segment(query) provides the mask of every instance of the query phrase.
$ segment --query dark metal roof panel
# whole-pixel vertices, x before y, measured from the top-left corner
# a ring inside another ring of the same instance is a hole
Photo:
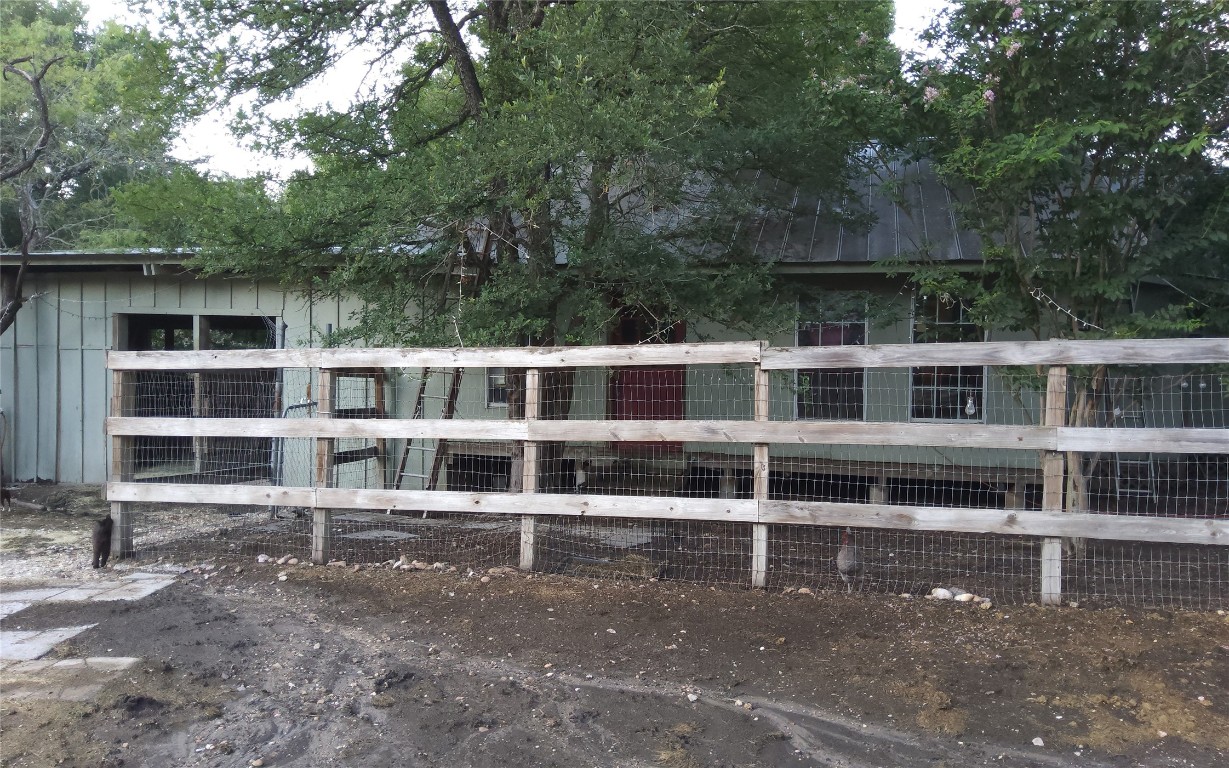
[[[980,241],[974,233],[958,228],[957,197],[938,177],[929,161],[895,160],[854,182],[854,199],[845,203],[849,217],[822,209],[817,195],[772,181],[760,174],[755,182],[772,196],[776,208],[754,222],[754,250],[764,258],[790,263],[873,262],[899,258],[914,261],[924,259],[973,261],[980,257]]]

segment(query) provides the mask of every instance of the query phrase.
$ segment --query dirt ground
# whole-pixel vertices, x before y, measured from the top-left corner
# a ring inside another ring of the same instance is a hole
[[[882,596],[717,589],[668,581],[583,579],[500,570],[472,572],[459,561],[457,573],[265,563],[248,556],[192,563],[174,585],[136,603],[43,603],[0,620],[2,630],[98,624],[55,650],[59,657],[135,655],[144,661],[113,680],[92,701],[74,702],[0,697],[0,763],[6,766],[667,766],[1202,766],[1229,765],[1229,617],[1222,612],[1020,607],[1011,609]],[[5,513],[0,526],[1,576],[6,591],[50,580],[109,578],[88,568],[90,515],[106,508],[97,497],[32,486],[17,495],[53,508]]]

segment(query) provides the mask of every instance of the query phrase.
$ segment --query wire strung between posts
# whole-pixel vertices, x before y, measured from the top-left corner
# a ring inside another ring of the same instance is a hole
[[[1106,332],[1104,329],[1077,316],[1065,307],[1059,304],[1038,287],[1035,287],[1030,290],[1030,295],[1036,300],[1051,307],[1068,316],[1086,328],[1090,328],[1102,332]]]

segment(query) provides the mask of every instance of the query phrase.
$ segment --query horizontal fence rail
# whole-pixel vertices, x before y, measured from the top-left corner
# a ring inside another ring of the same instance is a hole
[[[825,527],[863,531],[865,537],[927,532],[1018,537],[1039,544],[1040,601],[1058,603],[1064,590],[1064,567],[1096,569],[1070,560],[1084,540],[1194,546],[1229,545],[1229,431],[1224,427],[1225,387],[1216,371],[1164,373],[1179,366],[1229,366],[1229,339],[1009,342],[773,348],[762,342],[485,349],[327,349],[109,353],[114,405],[105,425],[113,454],[109,487],[120,554],[133,553],[132,505],[155,503],[297,508],[311,512],[311,556],[321,563],[333,555],[334,510],[491,515],[519,522],[522,568],[541,565],[538,519],[660,521],[672,524],[750,525],[749,542],[722,541],[710,560],[744,563],[755,586],[765,586],[775,572],[817,567],[836,545],[781,532],[770,542],[769,531]],[[1164,513],[1146,514],[1117,502],[1093,509],[1096,482],[1120,497],[1143,499]],[[1176,513],[1164,504],[1162,483],[1197,489]],[[1183,572],[1186,579],[1208,578],[1229,550],[1218,547],[1209,562]],[[1162,403],[1180,411],[1157,426],[1136,415]],[[1112,377],[1111,366],[1156,366],[1161,375]],[[646,547],[655,534],[632,535],[630,548]],[[1094,366],[1096,373],[1069,371],[1066,366]],[[886,538],[882,556],[898,556]]]
[[[765,443],[831,444],[881,446],[947,446],[1064,451],[1136,451],[1144,447],[1157,453],[1229,453],[1229,432],[1218,429],[1138,429],[1125,434],[1118,429],[974,425],[897,424],[854,422],[820,422],[796,423],[732,421],[664,421],[500,422],[469,420],[360,419],[288,421],[281,419],[209,419],[142,417],[109,417],[106,424],[109,436],[150,436],[168,434],[204,437],[398,438],[484,439],[549,441],[598,440],[618,442],[677,441],[754,444]]]

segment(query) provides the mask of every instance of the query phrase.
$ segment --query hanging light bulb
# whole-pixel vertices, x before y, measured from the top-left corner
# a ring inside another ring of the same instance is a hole
[[[976,416],[977,412],[977,408],[973,394],[968,394],[966,405],[964,410],[967,415],[971,417]]]

